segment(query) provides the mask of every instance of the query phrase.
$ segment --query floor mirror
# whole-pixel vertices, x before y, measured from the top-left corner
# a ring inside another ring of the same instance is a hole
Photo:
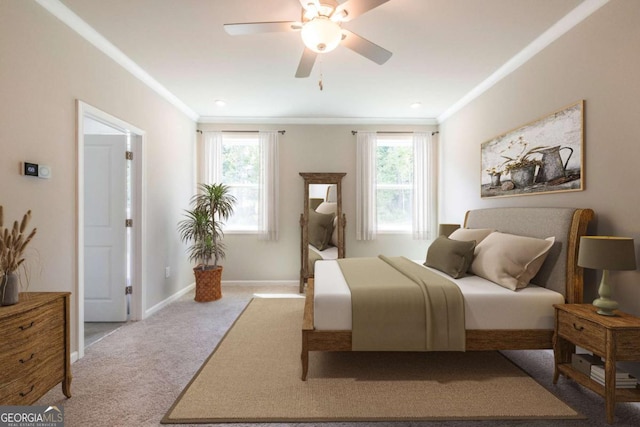
[[[301,259],[300,282],[300,293],[304,292],[307,281],[314,276],[314,265],[317,260],[345,258],[345,234],[346,218],[342,208],[342,180],[346,173],[315,173],[299,172],[304,181],[304,188],[303,211],[300,217],[301,235]]]

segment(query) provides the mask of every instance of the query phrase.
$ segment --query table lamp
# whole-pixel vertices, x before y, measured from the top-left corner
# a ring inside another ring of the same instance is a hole
[[[460,228],[460,224],[439,224],[438,235],[447,237],[457,229]]]
[[[578,261],[578,266],[593,269],[599,269],[603,270],[601,282],[598,289],[599,297],[593,301],[593,305],[598,308],[597,313],[603,315],[610,316],[614,316],[613,310],[618,309],[618,303],[610,298],[611,294],[611,289],[609,285],[609,270],[636,270],[636,262],[633,238],[606,236],[582,236],[580,242]]]

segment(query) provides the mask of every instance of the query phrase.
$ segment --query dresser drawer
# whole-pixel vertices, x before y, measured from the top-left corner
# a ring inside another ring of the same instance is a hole
[[[3,345],[14,343],[19,344],[23,342],[31,340],[33,336],[39,334],[48,329],[53,325],[57,327],[64,325],[64,303],[62,299],[56,299],[44,305],[22,313],[16,314],[3,320],[0,324],[0,342]]]
[[[20,345],[9,345],[5,346],[5,350],[0,356],[0,366],[4,367],[0,375],[0,387],[13,380],[21,377],[27,374],[49,358],[52,353],[57,354],[64,354],[65,346],[65,337],[64,330],[61,326],[49,325],[39,334],[33,335],[31,340]]]
[[[33,403],[53,387],[64,380],[65,369],[64,354],[64,349],[50,349],[40,355],[38,360],[34,360],[23,376],[13,379],[12,381],[0,384],[0,404],[5,405],[29,405]]]
[[[605,347],[606,337],[606,329],[598,324],[562,311],[558,311],[558,334],[567,339],[576,345],[600,354]]]

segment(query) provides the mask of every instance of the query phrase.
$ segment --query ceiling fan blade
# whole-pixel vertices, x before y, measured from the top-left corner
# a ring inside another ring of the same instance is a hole
[[[227,33],[231,35],[248,35],[272,32],[287,32],[300,30],[302,26],[300,22],[292,21],[279,21],[277,22],[264,22],[242,23],[238,23],[224,24],[224,28]]]
[[[319,0],[299,0],[301,5],[302,6],[304,10],[308,10],[310,6],[311,7],[314,8],[319,11],[321,5]]]
[[[297,78],[304,78],[309,77],[315,62],[317,55],[318,54],[306,47],[302,56],[297,70],[295,76]]]
[[[389,1],[390,0],[347,0],[347,1],[337,6],[337,7],[333,15],[340,17],[340,21],[346,22],[352,20],[352,19]]]
[[[393,54],[389,51],[367,40],[348,30],[343,29],[344,38],[341,43],[344,46],[380,65],[384,64]]]

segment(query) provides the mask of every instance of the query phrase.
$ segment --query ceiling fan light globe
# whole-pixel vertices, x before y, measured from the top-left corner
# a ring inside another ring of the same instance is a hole
[[[301,35],[303,42],[308,48],[317,53],[324,53],[332,51],[339,45],[342,38],[342,31],[340,25],[323,16],[319,16],[308,22],[305,23],[301,31]]]

